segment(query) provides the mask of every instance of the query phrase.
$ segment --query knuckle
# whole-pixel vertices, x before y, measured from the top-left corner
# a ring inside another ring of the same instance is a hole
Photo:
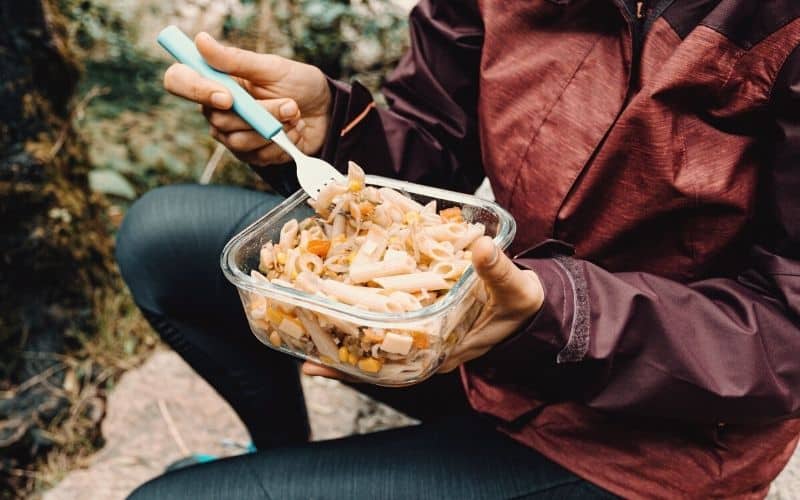
[[[242,136],[242,134],[233,133],[228,136],[228,145],[233,149],[241,150],[246,149],[246,142],[247,144],[246,138]]]
[[[495,278],[494,280],[496,285],[501,286],[501,287],[510,284],[511,280],[512,280],[517,269],[513,264],[502,256],[499,258],[503,259],[498,264],[499,269],[497,269]]]
[[[210,124],[219,129],[223,129],[225,124],[224,114],[214,111],[212,111],[208,114],[207,119]]]

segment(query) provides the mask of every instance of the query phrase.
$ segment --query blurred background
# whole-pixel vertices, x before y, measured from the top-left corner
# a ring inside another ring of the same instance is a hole
[[[343,79],[357,78],[376,93],[386,72],[392,68],[407,46],[406,18],[414,0],[0,0],[0,394],[0,497],[107,498],[124,495],[132,486],[163,469],[163,463],[147,456],[178,457],[211,444],[191,441],[206,430],[217,453],[236,453],[248,439],[233,415],[173,354],[166,352],[132,303],[113,261],[114,234],[129,205],[146,191],[160,185],[182,182],[229,183],[265,190],[271,189],[209,137],[207,125],[195,106],[164,93],[160,78],[170,62],[154,40],[159,29],[174,23],[190,34],[205,30],[233,45],[302,60],[319,66],[329,75]],[[367,401],[353,402],[345,428],[316,428],[316,439],[403,422],[402,417],[383,414]],[[310,406],[320,415],[336,413],[336,402],[324,402],[331,393],[325,385],[307,388],[307,393],[322,393]],[[104,476],[72,480],[77,472],[97,464],[98,460],[115,464]],[[171,385],[171,394],[148,394],[147,389]],[[132,444],[125,440],[138,433],[153,438]],[[192,414],[203,414],[193,425],[180,421]],[[159,422],[143,422],[148,414]]]

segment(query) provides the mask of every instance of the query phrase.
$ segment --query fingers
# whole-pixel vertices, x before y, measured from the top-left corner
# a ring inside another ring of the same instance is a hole
[[[243,132],[237,132],[233,134],[222,134],[212,129],[212,136],[224,145],[230,150],[242,161],[249,164],[257,166],[263,166],[287,163],[290,161],[290,156],[284,152],[282,148],[270,141],[266,141],[259,135],[239,135],[235,136],[234,134],[246,134]],[[302,149],[302,140],[299,129],[296,127],[287,132],[287,137]],[[235,147],[244,147],[244,149],[236,149]],[[249,149],[254,146],[257,149]],[[244,144],[249,141],[253,143]]]
[[[303,364],[301,370],[303,374],[310,376],[320,376],[333,379],[355,383],[359,381],[357,379],[340,371],[333,368],[306,361]]]
[[[172,64],[165,73],[163,83],[167,91],[173,94],[209,107],[219,109],[229,109],[232,105],[232,97],[225,87],[211,80],[202,77],[187,66],[182,64]]]
[[[243,130],[235,130],[231,132],[225,132],[212,125],[210,133],[217,140],[224,145],[235,154],[242,154],[249,153],[269,145],[274,144],[249,127]],[[301,139],[301,133],[305,125],[301,119],[293,127],[286,130],[287,137],[297,145]]]
[[[212,107],[204,107],[203,112],[210,124],[219,131],[225,133],[248,130],[253,128],[248,124],[233,111],[221,111]],[[286,123],[293,123],[300,119],[300,111],[296,102],[293,99],[285,98],[283,99],[271,99],[258,101],[262,106],[280,121]]]
[[[495,301],[514,305],[518,308],[538,310],[543,299],[543,293],[541,284],[536,274],[531,271],[522,271],[497,247],[489,237],[485,236],[478,239],[471,247],[473,258],[473,264],[477,273],[482,279]]]
[[[259,83],[267,83],[276,82],[284,78],[291,69],[291,61],[272,54],[261,54],[233,47],[223,46],[207,33],[203,32],[196,36],[195,43],[199,51],[211,66],[223,72],[238,76]]]
[[[230,150],[238,154],[247,153],[261,148],[265,146],[270,142],[258,133],[254,131],[237,131],[229,133],[220,132],[218,129],[212,129],[211,134],[213,137],[224,145]]]

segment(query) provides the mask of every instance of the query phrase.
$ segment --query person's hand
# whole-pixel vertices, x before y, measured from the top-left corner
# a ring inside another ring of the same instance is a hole
[[[514,333],[540,309],[544,300],[544,291],[538,276],[531,270],[521,270],[501,251],[495,246],[490,238],[483,236],[471,248],[473,255],[473,265],[486,288],[489,295],[489,301],[473,326],[460,343],[455,346],[439,370],[442,373],[451,371],[466,362],[483,355],[495,345]]]
[[[544,300],[543,288],[538,277],[533,271],[520,269],[501,251],[497,247],[489,237],[482,237],[471,246],[473,265],[487,290],[489,299],[483,311],[471,329],[460,343],[456,345],[438,372],[449,372],[466,362],[484,354],[494,346],[515,332],[541,308]],[[301,368],[305,375],[320,376],[353,382],[358,380],[331,367],[305,362]]]
[[[270,54],[260,54],[236,48],[223,46],[207,33],[199,33],[195,39],[196,46],[210,66],[229,74],[276,118],[282,122],[289,138],[306,154],[316,154],[321,148],[328,129],[331,95],[325,76],[319,68]],[[259,166],[284,163],[290,158],[276,145],[262,137],[232,111],[232,95],[222,85],[202,77],[184,64],[173,64],[164,74],[164,86],[171,93],[202,105],[204,114],[211,125],[211,135],[224,145],[242,161]]]

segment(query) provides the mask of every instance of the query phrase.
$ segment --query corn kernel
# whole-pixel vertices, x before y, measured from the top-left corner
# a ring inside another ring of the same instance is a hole
[[[353,353],[349,353],[347,362],[352,365],[355,366],[358,362],[359,364],[359,357]]]
[[[461,209],[458,207],[451,207],[440,211],[439,214],[444,220],[451,222],[463,222],[463,217]]]
[[[355,192],[359,191],[364,188],[363,187],[363,183],[359,181],[355,180],[354,180],[349,183],[348,187],[351,192]]]
[[[333,365],[336,363],[332,359],[326,356],[322,355],[319,358],[322,363],[326,365]]]
[[[416,212],[406,212],[404,218],[405,223],[409,225],[420,222],[420,217],[418,213]]]
[[[290,274],[290,276],[292,280],[296,280],[298,276],[298,272],[296,270],[292,270]]]
[[[269,340],[272,345],[276,347],[280,347],[282,345],[282,341],[279,334],[278,335],[277,331],[272,331],[269,336]]]
[[[347,254],[346,259],[348,263],[348,264],[352,264],[352,263],[356,256],[356,254],[355,252],[351,252]]]
[[[338,349],[338,353],[339,359],[342,363],[344,363],[348,362],[349,356],[349,352],[347,348],[343,346]]]
[[[287,260],[287,256],[285,252],[278,252],[276,256],[276,259],[279,265],[285,265]]]
[[[282,322],[284,317],[284,313],[277,309],[272,307],[268,307],[266,312],[266,316],[273,325],[277,327]]]
[[[372,373],[376,373],[380,371],[382,367],[382,363],[378,360],[372,357],[363,359],[358,362],[358,367],[363,371]]]

